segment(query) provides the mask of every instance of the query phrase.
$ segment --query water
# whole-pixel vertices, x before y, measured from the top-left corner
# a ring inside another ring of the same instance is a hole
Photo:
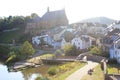
[[[46,73],[49,67],[50,66],[44,65],[40,67],[27,69],[21,71],[15,72],[9,72],[7,66],[5,65],[0,64],[0,80],[35,80],[35,79],[38,75],[42,75],[46,76]]]

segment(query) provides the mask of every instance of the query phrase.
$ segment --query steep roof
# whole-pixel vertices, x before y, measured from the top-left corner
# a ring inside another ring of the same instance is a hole
[[[59,18],[66,18],[67,19],[65,12],[65,10],[63,9],[61,10],[53,11],[49,11],[45,13],[42,17],[42,20],[49,20]]]

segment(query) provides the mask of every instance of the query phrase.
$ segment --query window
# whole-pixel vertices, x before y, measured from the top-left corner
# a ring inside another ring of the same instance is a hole
[[[115,51],[115,55],[117,55],[117,51]]]

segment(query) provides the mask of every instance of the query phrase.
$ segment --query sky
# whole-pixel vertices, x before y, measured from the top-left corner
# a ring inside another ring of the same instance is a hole
[[[37,13],[40,17],[47,11],[47,7],[51,8],[50,9],[50,11],[60,10],[61,9],[65,9],[66,14],[68,18],[70,24],[71,23],[75,22],[89,18],[96,17],[106,17],[117,20],[120,20],[120,0],[0,0],[0,16],[3,17],[8,17],[10,15],[14,16],[18,15],[18,16],[22,15],[23,16],[31,15],[31,13]]]

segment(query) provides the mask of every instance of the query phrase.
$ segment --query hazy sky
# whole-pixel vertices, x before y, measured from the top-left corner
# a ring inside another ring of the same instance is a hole
[[[114,19],[120,19],[120,0],[0,0],[0,15],[1,17],[6,16],[13,15],[11,16],[18,15],[24,15],[22,16],[30,15],[32,13],[36,13],[40,16],[42,16],[46,11],[48,6],[50,7],[50,11],[58,10],[61,9],[65,8],[67,16],[71,24],[71,22],[79,21],[83,19],[94,17],[100,17],[102,16]]]

